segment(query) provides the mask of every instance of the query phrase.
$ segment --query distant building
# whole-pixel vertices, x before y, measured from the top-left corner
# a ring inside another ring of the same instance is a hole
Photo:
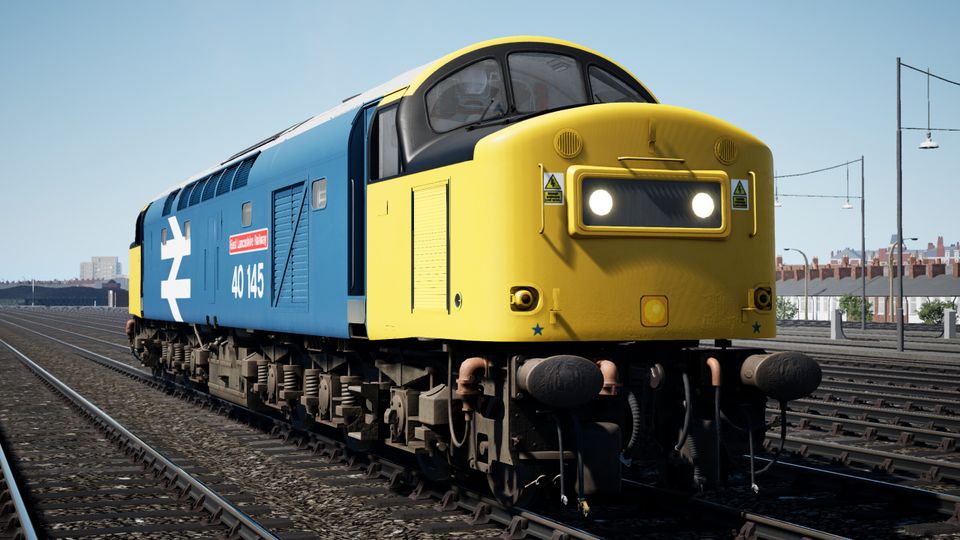
[[[785,298],[799,307],[797,319],[829,320],[831,313],[839,308],[840,298],[847,294],[858,296],[862,294],[862,276],[866,273],[866,295],[873,312],[873,321],[884,322],[895,322],[895,310],[890,300],[891,288],[895,299],[897,267],[882,266],[876,257],[865,267],[844,258],[837,264],[820,265],[817,256],[812,259],[806,281],[808,291],[809,313],[804,313],[804,265],[783,265],[782,258],[777,257],[776,292],[778,297]],[[960,298],[960,261],[949,265],[934,258],[921,262],[913,256],[904,266],[904,281],[905,323],[921,322],[916,312],[924,302],[935,300],[956,301]]]
[[[93,280],[93,266],[91,262],[80,262],[80,271],[79,280]]]
[[[122,277],[122,269],[121,264],[116,256],[109,257],[105,256],[96,256],[91,258],[91,262],[81,262],[80,267],[80,280],[105,280],[118,279]]]
[[[923,244],[906,241],[903,253],[903,263],[907,263],[912,259],[920,261],[930,261],[947,264],[954,264],[960,262],[960,242],[945,245],[943,236],[938,236],[936,243],[928,242],[926,248],[918,248],[914,246]],[[891,259],[891,247],[896,243],[896,235],[892,235],[888,244],[875,250],[866,249],[866,261],[869,263],[876,259],[882,267],[889,264]],[[830,264],[837,265],[845,258],[852,264],[863,260],[860,254],[860,250],[849,247],[830,252]]]

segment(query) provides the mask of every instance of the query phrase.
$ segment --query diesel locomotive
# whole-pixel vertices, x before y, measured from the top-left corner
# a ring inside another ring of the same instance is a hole
[[[760,140],[728,123],[692,110],[662,104],[619,64],[594,51],[556,38],[518,37],[480,42],[407,73],[263,140],[157,196],[139,212],[130,253],[131,278],[129,335],[133,352],[159,375],[177,377],[231,402],[289,417],[309,429],[336,430],[352,447],[390,446],[420,460],[424,476],[485,479],[494,494],[512,504],[544,491],[577,498],[585,512],[590,495],[618,491],[624,466],[648,467],[673,487],[712,487],[740,465],[749,440],[762,441],[768,397],[784,402],[814,391],[821,377],[817,365],[801,355],[731,347],[730,339],[775,336],[772,154]]]

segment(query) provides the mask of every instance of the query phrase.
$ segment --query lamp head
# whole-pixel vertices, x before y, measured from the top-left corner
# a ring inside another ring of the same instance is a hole
[[[919,145],[919,149],[935,149],[939,148],[939,144],[932,139],[931,132],[927,132],[926,139]]]
[[[844,204],[840,207],[845,210],[852,209],[853,207],[849,200],[846,200]]]

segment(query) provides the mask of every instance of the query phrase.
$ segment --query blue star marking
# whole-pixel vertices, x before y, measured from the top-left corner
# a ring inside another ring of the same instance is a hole
[[[759,333],[761,328],[761,326],[759,322],[755,322],[752,327],[754,333]]]
[[[534,327],[532,327],[533,333],[535,336],[540,335],[542,335],[542,332],[544,328],[539,325],[539,323]]]

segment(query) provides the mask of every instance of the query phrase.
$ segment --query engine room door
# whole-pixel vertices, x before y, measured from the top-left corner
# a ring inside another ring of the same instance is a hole
[[[366,141],[377,103],[371,103],[362,108],[355,119],[350,135],[348,173],[349,191],[349,215],[348,296],[365,296],[365,231],[366,209],[365,197],[366,193],[366,172],[368,161]]]

